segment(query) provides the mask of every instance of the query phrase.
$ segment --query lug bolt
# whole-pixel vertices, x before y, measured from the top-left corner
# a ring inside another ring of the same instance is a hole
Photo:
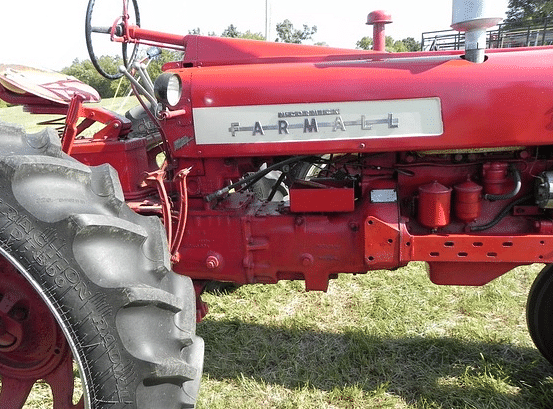
[[[314,259],[312,255],[308,253],[305,253],[301,255],[301,262],[304,267],[308,267],[314,264]]]
[[[25,309],[21,308],[14,308],[11,312],[11,314],[12,318],[18,321],[23,321],[28,317],[28,313]]]

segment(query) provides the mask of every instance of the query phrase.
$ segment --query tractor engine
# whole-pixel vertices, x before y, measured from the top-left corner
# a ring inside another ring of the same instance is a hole
[[[416,260],[428,262],[431,280],[440,284],[481,285],[522,263],[547,262],[552,256],[545,250],[551,241],[550,195],[551,164],[551,88],[547,73],[553,65],[553,54],[545,49],[539,59],[530,58],[531,50],[488,50],[482,63],[468,61],[462,51],[448,52],[388,54],[279,44],[261,44],[254,41],[192,36],[187,39],[187,57],[183,61],[165,65],[166,73],[154,85],[160,90],[171,80],[178,92],[178,99],[162,102],[170,114],[163,127],[176,169],[191,169],[187,175],[187,225],[175,244],[176,271],[193,277],[199,284],[210,281],[230,281],[240,284],[295,279],[305,280],[307,289],[325,290],[329,279],[342,272],[363,273],[369,270],[395,268]],[[152,207],[137,200],[132,208],[142,213]],[[175,186],[173,203],[182,204]]]

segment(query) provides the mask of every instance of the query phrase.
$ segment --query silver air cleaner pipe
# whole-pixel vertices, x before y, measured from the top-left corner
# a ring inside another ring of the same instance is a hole
[[[498,24],[503,19],[500,17],[495,17],[491,6],[495,2],[483,0],[453,0],[452,21],[451,27],[456,30],[461,32],[465,32],[465,59],[472,62],[479,63],[484,62],[486,43],[486,29],[490,28]]]

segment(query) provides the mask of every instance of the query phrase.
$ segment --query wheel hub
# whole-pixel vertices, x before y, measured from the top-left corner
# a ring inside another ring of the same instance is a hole
[[[44,380],[51,386],[54,397],[54,407],[67,408],[76,408],[71,402],[73,391],[72,355],[64,334],[46,305],[35,290],[17,270],[3,258],[0,261],[0,375],[2,379],[2,389],[0,393],[0,407],[22,407],[32,386],[37,380]],[[70,400],[66,405],[57,406],[56,397],[64,395],[63,401]]]
[[[0,290],[0,375],[26,379],[41,379],[54,369],[68,351],[68,345],[62,332],[48,308],[26,279],[4,260],[0,262],[1,277]]]

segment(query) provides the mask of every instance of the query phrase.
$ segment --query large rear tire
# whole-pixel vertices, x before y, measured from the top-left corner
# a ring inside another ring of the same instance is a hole
[[[31,388],[41,378],[51,385],[53,397],[52,407],[56,409],[89,408],[141,408],[146,409],[193,408],[198,391],[203,359],[203,341],[195,335],[195,293],[190,279],[171,272],[164,230],[158,218],[138,216],[126,206],[115,171],[109,166],[87,167],[62,153],[57,135],[51,129],[35,135],[28,135],[16,128],[0,124],[0,375],[2,379],[0,408],[21,409]],[[79,403],[73,397],[73,359],[79,371],[83,392]]]

